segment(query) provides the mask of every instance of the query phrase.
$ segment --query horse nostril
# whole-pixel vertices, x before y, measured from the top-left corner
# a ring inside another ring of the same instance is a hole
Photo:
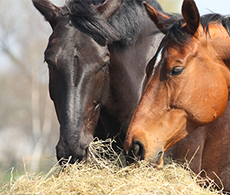
[[[131,152],[133,153],[134,157],[139,158],[137,159],[142,160],[144,159],[145,151],[144,145],[139,141],[137,139],[135,142],[134,140],[131,148]]]
[[[161,157],[163,153],[161,150],[158,154],[159,157]]]
[[[156,165],[157,164],[160,164],[160,162],[164,154],[164,152],[162,151],[160,151],[157,156],[155,160]]]

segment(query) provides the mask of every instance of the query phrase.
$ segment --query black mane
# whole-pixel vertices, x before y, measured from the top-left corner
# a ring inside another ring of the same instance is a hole
[[[65,14],[69,14],[72,21],[75,27],[92,37],[96,41],[100,44],[105,45],[106,43],[110,43],[118,41],[123,46],[131,44],[134,42],[141,31],[141,20],[143,17],[145,12],[145,8],[142,4],[144,0],[126,0],[123,5],[118,11],[118,12],[114,14],[109,22],[108,22],[95,11],[92,7],[92,5],[97,5],[101,4],[106,0],[69,0],[66,4],[62,11]],[[155,0],[148,0],[147,2],[151,5],[156,9],[162,11],[160,4]]]
[[[185,23],[184,19],[180,19],[168,30],[167,35],[170,38],[177,44],[183,46],[190,43],[192,36],[192,35],[185,31],[182,27],[182,25]],[[210,13],[212,14],[208,14],[201,16],[201,24],[203,28],[207,35],[209,32],[209,25],[211,22],[215,22],[223,25],[226,29],[229,35],[230,35],[230,18],[220,14],[214,13]]]

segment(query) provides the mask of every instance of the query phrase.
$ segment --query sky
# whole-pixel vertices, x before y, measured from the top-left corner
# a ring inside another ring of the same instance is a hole
[[[230,0],[195,0],[195,2],[198,7],[199,11],[201,15],[205,14],[210,13],[210,11],[224,15],[230,14]],[[183,2],[182,0],[181,1],[181,2],[179,10],[181,10],[181,6]]]

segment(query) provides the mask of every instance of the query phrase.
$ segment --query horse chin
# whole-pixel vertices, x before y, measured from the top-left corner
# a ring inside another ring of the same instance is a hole
[[[76,157],[77,156],[73,157],[72,156],[68,159],[70,159],[70,163],[72,164],[81,162],[82,163],[86,163],[88,159],[89,155],[89,147],[88,147],[83,151],[83,155],[78,156]]]
[[[163,168],[164,162],[163,157],[161,157],[158,161],[157,163],[154,159],[148,158],[150,159],[146,158],[143,160],[150,164],[150,166],[151,166],[156,169],[159,170],[161,170]],[[133,158],[129,156],[126,156],[126,159],[127,165],[131,165],[129,164],[140,162],[141,160],[137,158]]]
[[[77,154],[73,154],[69,156],[67,155],[60,155],[60,152],[59,154],[57,150],[57,157],[58,161],[61,166],[66,166],[68,164],[72,164],[80,162],[84,162],[83,163],[87,161],[88,157],[88,146],[83,153],[82,151],[82,154],[78,155],[80,154],[75,155]]]

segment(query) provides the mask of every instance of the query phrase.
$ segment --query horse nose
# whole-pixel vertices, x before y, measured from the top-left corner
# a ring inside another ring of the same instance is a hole
[[[160,149],[156,152],[156,155],[155,159],[154,157],[152,161],[157,165],[158,165],[162,166],[163,164],[163,159],[164,151]]]
[[[56,152],[57,160],[58,160],[60,165],[66,164],[68,162],[72,164],[73,164],[77,161],[79,162],[87,158],[88,152],[88,146],[82,147],[71,147],[67,144],[63,144],[62,142],[59,142],[56,147]]]
[[[147,155],[145,146],[144,145],[141,141],[137,140],[134,140],[132,143],[132,144],[129,151],[128,151],[125,153],[129,156],[126,156],[126,159],[128,163],[131,163],[137,160],[142,160],[146,158],[151,162],[155,164],[157,165],[155,166],[161,166],[163,165],[163,161],[164,151],[162,147],[157,148],[154,152],[148,155]]]
[[[128,156],[127,157],[127,161],[130,163],[134,161],[135,160],[143,160],[145,155],[145,148],[143,144],[143,143],[138,140],[134,140],[136,141],[133,141],[129,151],[127,151]]]

